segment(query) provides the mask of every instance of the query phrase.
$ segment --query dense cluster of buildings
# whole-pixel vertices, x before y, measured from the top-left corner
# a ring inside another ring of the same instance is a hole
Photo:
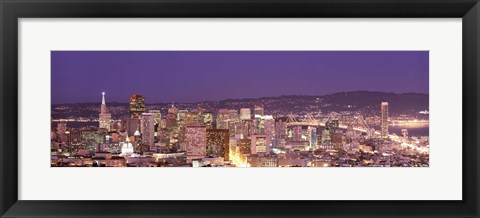
[[[60,122],[51,129],[51,166],[162,167],[336,167],[378,166],[395,167],[414,167],[429,166],[429,137],[409,137],[406,128],[400,136],[389,134],[388,102],[380,102],[380,131],[370,128],[361,114],[357,114],[350,123],[346,124],[333,113],[324,120],[318,120],[309,115],[300,119],[294,115],[277,117],[265,114],[264,105],[252,105],[253,108],[223,109],[213,112],[199,108],[188,110],[177,108],[173,104],[163,114],[157,109],[146,110],[145,98],[137,94],[131,96],[129,104],[129,115],[125,119],[113,120],[106,105],[105,94],[103,92],[98,121],[98,127],[69,128],[65,122]]]

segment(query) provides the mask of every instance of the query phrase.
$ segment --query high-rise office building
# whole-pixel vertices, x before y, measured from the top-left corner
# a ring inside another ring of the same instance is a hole
[[[185,123],[188,124],[201,124],[203,123],[199,121],[202,120],[198,117],[201,117],[201,113],[196,111],[191,111],[186,113]]]
[[[228,128],[230,135],[231,138],[233,138],[237,137],[242,138],[243,136],[243,131],[244,123],[238,119],[236,120],[230,120],[228,124]]]
[[[240,119],[242,120],[246,120],[251,119],[251,112],[250,108],[241,108],[240,111]]]
[[[185,138],[185,147],[187,159],[187,162],[191,163],[193,159],[202,158],[206,157],[206,130],[207,130],[205,125],[186,125]]]
[[[229,109],[228,114],[229,120],[235,121],[239,119],[239,115],[237,110],[232,110],[234,109],[230,110]]]
[[[220,109],[217,114],[216,121],[216,128],[219,129],[228,129],[228,124],[230,113],[228,109]]]
[[[246,139],[246,138],[244,139],[240,139],[237,144],[237,145],[239,148],[240,153],[243,154],[251,154],[251,149],[252,145],[251,143],[251,139]]]
[[[302,141],[302,135],[303,129],[302,131],[302,126],[294,126],[292,129],[292,136],[291,141]]]
[[[248,137],[254,134],[258,134],[258,126],[255,120],[251,119],[252,120],[246,120],[242,121],[243,125],[242,132],[244,137]]]
[[[270,149],[270,141],[267,135],[252,135],[251,138],[251,154],[268,154]]]
[[[202,123],[208,127],[206,128],[212,128],[213,116],[213,115],[212,111],[203,111],[202,114]]]
[[[254,116],[264,116],[264,107],[262,106],[255,106],[254,109]]]
[[[57,134],[65,134],[65,133],[67,130],[67,123],[65,122],[61,122],[57,123]]]
[[[138,94],[135,94],[130,97],[130,101],[129,106],[130,117],[135,117],[140,118],[145,111],[145,100],[143,96]]]
[[[263,134],[267,135],[270,139],[270,143],[272,141],[275,135],[275,121],[272,116],[268,115],[267,116],[263,116],[263,121],[264,119],[263,125],[264,129]]]
[[[307,130],[308,130],[308,138],[310,149],[310,150],[314,150],[316,149],[317,141],[317,128],[312,126],[309,126]]]
[[[57,125],[57,132],[58,136],[62,142],[66,142],[67,138],[66,136],[67,128],[67,123],[65,122],[59,122]]]
[[[381,137],[383,138],[387,138],[388,136],[388,102],[381,102]]]
[[[275,138],[284,139],[286,138],[287,134],[287,117],[280,117],[275,119]]]
[[[154,117],[152,113],[143,113],[142,116],[141,123],[141,127],[142,133],[141,131],[142,139],[142,144],[149,146],[150,151],[156,151],[156,150],[154,142]]]
[[[223,157],[225,161],[226,160],[229,160],[229,143],[230,141],[229,130],[225,129],[207,129],[207,156],[219,157]]]
[[[168,111],[166,119],[166,128],[172,128],[176,126],[176,121],[178,110],[174,105],[172,102],[172,106],[168,109]]]
[[[176,125],[180,128],[184,128],[187,123],[187,116],[189,112],[187,111],[189,110],[178,110],[178,111],[176,119]],[[191,123],[194,124],[196,123]]]
[[[77,130],[73,130],[69,132],[69,138],[68,145],[71,146],[76,145],[80,145],[82,141],[81,133],[82,132]]]
[[[156,135],[158,131],[161,127],[160,128],[161,118],[161,114],[160,110],[149,110],[149,114],[150,112],[153,116],[154,122],[154,129],[155,135]]]
[[[321,143],[331,142],[331,135],[332,135],[330,131],[327,129],[325,129],[321,131]]]
[[[281,147],[285,144],[287,136],[287,122],[288,118],[286,117],[277,117],[276,119],[275,117],[274,130],[274,138],[272,141],[272,146],[277,147]]]
[[[105,92],[102,92],[102,101],[101,108],[99,116],[99,128],[104,129],[105,129],[108,131],[110,131],[111,123],[111,115],[112,114],[108,113],[105,100]]]

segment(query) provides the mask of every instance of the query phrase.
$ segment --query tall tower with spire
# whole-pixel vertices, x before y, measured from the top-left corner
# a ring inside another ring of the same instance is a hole
[[[99,128],[104,129],[105,129],[108,131],[110,131],[111,118],[111,114],[108,113],[105,101],[105,92],[102,92],[102,102],[100,110],[99,119]]]
[[[106,114],[107,112],[105,100],[105,92],[102,92],[102,97],[101,112],[99,113],[103,114]]]

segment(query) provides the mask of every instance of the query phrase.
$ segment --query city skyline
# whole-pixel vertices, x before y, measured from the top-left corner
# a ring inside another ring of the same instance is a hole
[[[127,102],[129,96],[133,93],[141,94],[152,103],[180,102],[185,103],[279,96],[286,95],[319,95],[358,90],[403,93],[428,93],[428,51],[52,51],[52,104],[75,103],[92,103],[97,100],[93,97],[102,91],[109,94],[109,102]],[[90,84],[88,89],[82,86],[83,82]],[[181,90],[182,84],[188,90]]]
[[[69,52],[52,52],[52,94],[50,144],[50,167],[429,167],[429,106],[428,83],[428,51],[180,51],[158,52]],[[65,97],[76,103],[95,97],[94,104],[55,104]]]
[[[70,129],[65,121],[58,122],[56,128],[52,128],[52,166],[61,167],[217,167],[357,167],[361,166],[380,167],[428,167],[429,155],[429,136],[409,136],[407,128],[428,125],[428,119],[420,120],[415,116],[405,114],[389,118],[389,103],[385,101],[380,102],[380,120],[373,117],[363,117],[362,113],[354,112],[330,113],[322,118],[319,114],[307,113],[306,118],[296,119],[297,115],[291,114],[286,117],[274,117],[266,113],[263,105],[257,105],[252,108],[220,109],[215,115],[210,111],[202,109],[186,110],[177,108],[173,105],[163,117],[159,110],[146,110],[144,97],[136,94],[131,96],[129,107],[130,116],[124,120],[112,120],[105,99],[105,93],[102,93],[98,123],[98,128],[91,126]],[[388,129],[392,122],[403,126],[401,135],[391,134]],[[381,121],[381,128],[378,132],[371,124]]]

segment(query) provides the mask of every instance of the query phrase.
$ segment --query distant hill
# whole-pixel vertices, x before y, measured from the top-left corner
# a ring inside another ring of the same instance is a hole
[[[353,91],[351,92],[346,92],[315,96],[299,95],[287,95],[275,97],[250,98],[246,99],[227,99],[219,101],[209,101],[193,103],[176,103],[175,105],[180,109],[188,109],[201,108],[215,112],[222,108],[229,109],[239,109],[245,107],[252,108],[256,105],[264,105],[266,113],[275,115],[290,114],[303,114],[307,112],[317,112],[321,109],[322,113],[348,111],[357,111],[368,115],[380,113],[380,103],[386,100],[389,104],[389,113],[394,114],[414,114],[424,110],[429,110],[429,95],[418,93],[401,93],[403,94],[381,92],[363,91]],[[52,118],[76,117],[78,116],[87,117],[98,117],[99,103],[79,103],[77,104],[68,104],[52,105]],[[128,112],[128,103],[107,102],[107,107],[112,108],[111,112],[114,117],[118,117],[125,116]],[[170,107],[171,103],[158,103],[154,104],[147,104],[147,109],[160,109],[164,115],[168,107]],[[64,106],[71,109],[58,110],[59,106]]]
[[[389,112],[393,113],[397,113],[416,112],[429,109],[429,94],[411,93],[404,93],[400,94],[379,92],[355,91],[357,92],[353,92],[337,93],[329,95],[323,96],[324,101],[329,103],[333,105],[328,109],[334,110],[338,110],[345,107],[347,105],[353,105],[357,109],[380,108],[380,102],[385,101],[389,102]]]

